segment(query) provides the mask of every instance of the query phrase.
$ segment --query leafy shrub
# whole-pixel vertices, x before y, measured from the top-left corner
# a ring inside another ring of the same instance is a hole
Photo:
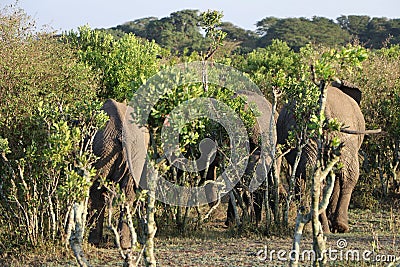
[[[73,47],[77,52],[80,61],[88,65],[98,75],[100,86],[97,91],[98,96],[102,98],[112,98],[118,101],[129,100],[132,96],[134,91],[148,78],[156,73],[159,69],[160,64],[158,59],[164,52],[156,43],[147,41],[134,36],[133,34],[126,34],[116,40],[112,35],[102,31],[90,29],[87,25],[79,28],[78,32],[71,31],[62,38]]]
[[[72,50],[56,40],[52,34],[35,31],[34,23],[23,11],[16,8],[7,8],[0,11],[0,94],[1,100],[0,105],[0,162],[0,221],[2,225],[0,232],[1,251],[22,246],[36,245],[41,242],[60,240],[72,202],[86,197],[90,179],[95,174],[92,165],[95,159],[91,152],[90,142],[96,130],[105,121],[105,116],[98,112],[100,104],[95,98],[96,79],[88,67],[78,61]]]
[[[400,50],[398,45],[379,49],[375,51],[370,51],[368,60],[365,61],[362,66],[362,72],[355,72],[348,78],[360,87],[363,93],[363,98],[361,104],[362,111],[365,117],[367,129],[374,129],[381,128],[384,134],[366,136],[362,148],[362,156],[364,160],[363,166],[363,174],[360,178],[362,184],[367,184],[371,186],[370,191],[374,192],[375,197],[380,198],[385,197],[391,190],[395,189],[395,185],[399,181],[397,177],[399,171],[400,127],[400,111],[399,107],[400,99]]]

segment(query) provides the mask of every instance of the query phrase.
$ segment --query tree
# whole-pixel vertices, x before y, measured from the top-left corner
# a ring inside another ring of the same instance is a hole
[[[352,36],[357,37],[361,40],[363,36],[366,32],[367,27],[371,19],[369,16],[354,15],[344,16],[345,15],[338,17],[337,20],[342,29],[347,30]]]
[[[375,48],[380,48],[386,40],[390,35],[390,31],[389,33],[388,28],[389,20],[386,18],[372,18],[370,22],[368,23],[366,31],[366,37],[365,35],[366,41],[365,39],[366,45]]]
[[[220,29],[227,34],[226,38],[224,39],[227,41],[233,42],[238,44],[243,52],[248,52],[252,50],[256,47],[256,41],[258,37],[253,31],[243,29],[229,22],[222,22],[220,26]]]
[[[286,83],[287,83],[290,76],[295,76],[298,70],[299,60],[298,55],[290,48],[286,42],[278,40],[273,40],[271,45],[264,48],[259,48],[245,55],[243,61],[234,62],[235,67],[249,74],[251,78],[260,88],[269,100],[272,96],[270,95],[272,87],[282,87]]]
[[[348,16],[342,16],[337,18],[337,20],[342,29],[347,30],[352,36],[360,41],[363,45],[367,47],[371,47],[377,49],[381,48],[389,43],[392,44],[396,44],[400,43],[399,35],[400,31],[400,19],[376,18],[378,17],[371,18],[368,16],[364,16],[350,15]]]
[[[257,30],[256,28],[256,33],[260,35],[261,36],[268,34],[269,29],[275,25],[280,19],[275,17],[267,17],[256,23]]]
[[[148,35],[147,28],[150,23],[150,22],[158,20],[156,17],[144,17],[146,18],[137,19],[133,21],[130,21],[118,26],[110,28],[112,30],[119,30],[125,33],[132,33],[137,36],[145,38],[148,38]]]
[[[329,46],[342,45],[348,42],[350,38],[348,33],[332,20],[321,17],[313,17],[311,20],[306,18],[291,18],[283,19],[267,18],[257,23],[258,31],[265,34],[258,40],[258,46],[263,47],[271,43],[273,39],[279,39],[288,43],[290,47],[297,51],[302,47],[310,43],[315,44],[323,44]]]
[[[182,52],[186,49],[189,49],[189,52],[194,51],[201,51],[206,48],[202,34],[200,32],[201,20],[198,10],[184,10],[180,11],[174,12],[169,16],[158,20],[151,20],[146,28],[147,34],[147,39],[155,41],[162,46],[176,52]]]

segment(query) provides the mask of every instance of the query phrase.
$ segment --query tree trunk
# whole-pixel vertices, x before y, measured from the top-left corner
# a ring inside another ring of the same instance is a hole
[[[71,212],[70,217],[70,224],[74,225],[72,228],[71,235],[69,239],[70,245],[74,253],[76,259],[80,267],[86,267],[90,266],[90,265],[84,254],[82,246],[83,242],[84,231],[85,225],[85,218],[86,214],[85,210],[87,210],[87,204],[88,198],[80,203],[75,203]]]
[[[147,174],[149,178],[147,182],[148,182],[149,189],[146,208],[147,212],[147,233],[145,245],[144,256],[146,266],[156,267],[156,259],[154,253],[154,239],[157,229],[155,219],[155,214],[156,210],[155,203],[156,203],[155,198],[153,194],[155,194],[156,185],[158,177],[156,172],[152,172],[149,168]]]

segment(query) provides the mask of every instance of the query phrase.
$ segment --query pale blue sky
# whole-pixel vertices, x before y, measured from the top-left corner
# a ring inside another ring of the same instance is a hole
[[[159,18],[167,16],[172,12],[184,9],[197,9],[203,12],[210,8],[224,12],[224,21],[229,21],[243,28],[254,30],[256,22],[268,16],[285,17],[303,17],[322,16],[334,19],[340,16],[353,14],[379,17],[400,18],[400,0],[382,0],[378,1],[360,0],[335,0],[329,1],[319,0],[277,0],[273,1],[263,0],[160,0],[72,0],[65,1],[54,0],[19,0],[19,6],[35,19],[38,25],[48,24],[56,31],[75,29],[79,26],[87,24],[94,28],[105,28],[115,26],[131,20],[150,16],[154,16]],[[14,0],[1,0],[0,7],[14,2]]]

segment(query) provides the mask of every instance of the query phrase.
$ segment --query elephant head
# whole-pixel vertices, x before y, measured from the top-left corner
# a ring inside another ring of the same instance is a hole
[[[340,132],[339,137],[344,146],[341,151],[340,160],[343,166],[336,175],[334,188],[327,211],[328,221],[321,220],[325,232],[333,231],[334,232],[345,232],[349,231],[348,218],[348,208],[352,192],[357,182],[359,175],[359,165],[358,152],[364,137],[363,134],[351,134]],[[359,106],[361,99],[361,91],[356,87],[345,82],[346,83],[334,83],[327,88],[327,99],[325,111],[325,115],[327,119],[336,118],[348,128],[360,133],[365,132],[365,124],[364,117]],[[291,113],[289,106],[284,106],[279,115],[277,125],[277,135],[279,144],[285,144],[288,137],[288,134],[295,124],[294,116]],[[306,167],[315,165],[317,157],[317,144],[313,139],[304,149],[296,173],[296,177],[305,179],[306,175]],[[285,156],[289,164],[293,166],[296,152],[292,151]]]
[[[145,127],[142,127],[134,123],[132,119],[132,108],[123,103],[110,99],[103,104],[102,109],[109,117],[104,129],[98,131],[94,137],[93,146],[93,153],[100,158],[95,164],[97,171],[97,177],[104,177],[108,180],[118,184],[125,194],[128,201],[132,201],[135,195],[135,191],[138,187],[143,171],[146,158],[146,150],[149,140],[149,134]],[[90,231],[89,238],[90,243],[98,244],[102,238],[102,232],[104,217],[105,194],[107,193],[103,186],[102,188],[98,179],[93,184],[90,190],[90,198],[91,220],[96,222],[95,227]],[[122,224],[121,229],[121,245],[128,244],[127,237],[129,237],[129,233],[126,225]]]

